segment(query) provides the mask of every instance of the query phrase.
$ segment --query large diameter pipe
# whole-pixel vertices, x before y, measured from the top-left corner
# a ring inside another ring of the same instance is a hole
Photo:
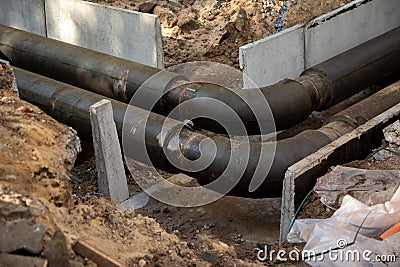
[[[66,43],[2,25],[0,25],[0,53],[14,66],[34,72],[44,76],[70,84],[114,99],[120,97],[116,89],[128,71],[128,78],[126,81],[126,95],[130,98],[143,83],[161,70],[159,69],[102,53]],[[166,84],[161,81],[159,90],[163,90]],[[171,80],[179,75],[169,72]]]
[[[250,134],[266,133],[275,130],[270,126],[275,124],[278,130],[290,127],[306,119],[312,111],[328,107],[375,83],[399,71],[400,65],[400,28],[397,28],[316,66],[306,71],[296,81],[287,80],[271,86],[251,89],[230,91],[223,87],[210,84],[185,84],[185,78],[176,74],[166,71],[146,89],[148,93],[162,94],[165,89],[181,84],[167,94],[160,103],[155,111],[161,114],[165,114],[181,103],[190,99],[209,98],[216,99],[230,106],[242,120]],[[47,38],[8,27],[0,25],[0,53],[14,65],[109,97],[124,100],[129,100],[146,80],[161,70]],[[210,104],[205,101],[193,102],[191,109],[182,109],[179,118],[191,119],[196,116],[196,110],[207,110],[210,117],[215,118],[220,112],[220,107],[214,104]],[[266,100],[269,104],[274,119],[267,116],[258,120],[247,103],[257,106],[264,105]]]
[[[325,126],[317,130],[307,130],[293,137],[272,143],[251,143],[249,161],[241,177],[238,184],[230,193],[234,195],[249,197],[280,197],[284,174],[288,167],[326,145],[365,122],[400,102],[400,82],[397,82],[349,108],[332,117]],[[41,107],[57,119],[75,128],[83,135],[90,137],[90,128],[89,107],[104,97],[39,75],[15,68],[18,87],[23,98]],[[146,127],[146,134],[145,139],[149,155],[155,167],[170,170],[180,171],[172,167],[165,154],[163,148],[168,147],[170,151],[182,152],[185,157],[191,160],[195,160],[200,157],[200,143],[208,137],[186,129],[182,131],[177,130],[181,122],[152,113],[147,120],[147,114],[144,110],[136,107],[131,107],[134,111],[134,116],[130,117],[129,123],[132,128],[139,128]],[[222,174],[230,160],[235,163],[242,161],[245,156],[241,154],[247,144],[233,141],[225,137],[217,136],[211,138],[217,149],[215,159],[208,167],[198,172],[186,172],[191,176],[196,177],[200,183],[206,184]],[[249,192],[248,188],[258,162],[267,162],[270,155],[269,150],[276,145],[276,151],[270,171],[265,173],[265,179],[261,186],[254,192]],[[123,119],[128,105],[111,99],[113,108],[114,116],[118,131],[121,137]],[[130,136],[132,142],[142,142],[144,137],[136,134]],[[232,146],[234,146],[238,154],[237,158],[230,159]],[[204,142],[205,147],[202,151],[214,151],[209,142]],[[135,159],[140,159],[141,155],[131,152],[128,156]],[[166,122],[162,135],[160,134],[163,122]],[[230,175],[235,176],[235,172],[229,171]],[[268,153],[261,153],[264,149]]]
[[[272,122],[257,120],[251,109],[245,102],[250,103],[254,106],[265,105],[265,99],[269,104],[278,130],[290,127],[307,118],[312,111],[330,107],[364,89],[386,79],[391,76],[400,72],[400,27],[399,27],[319,64],[303,72],[297,80],[285,80],[274,85],[261,88],[231,91],[225,88],[207,84],[202,86],[190,85],[182,85],[179,92],[171,91],[168,96],[171,109],[186,100],[207,97],[216,99],[231,106],[247,125],[254,126],[250,129],[257,129],[257,124],[269,126]],[[207,109],[210,114],[219,114],[219,108],[211,104],[207,106],[204,102],[197,106],[195,102],[190,109],[186,110],[182,117],[192,117],[196,115],[197,110]],[[264,97],[260,98],[259,89]],[[269,129],[261,129],[267,131]]]

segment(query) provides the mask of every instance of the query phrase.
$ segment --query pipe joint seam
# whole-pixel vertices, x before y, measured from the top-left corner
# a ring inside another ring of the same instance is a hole
[[[367,120],[364,118],[360,116],[358,116],[354,119],[344,115],[334,115],[326,120],[323,125],[324,126],[328,125],[330,123],[340,121],[340,122],[344,122],[354,128],[354,129],[365,123]]]
[[[319,68],[313,68],[303,72],[297,80],[299,82],[307,89],[309,90],[312,99],[315,110],[322,110],[327,107],[331,106],[333,99],[333,89],[329,80],[326,72]]]

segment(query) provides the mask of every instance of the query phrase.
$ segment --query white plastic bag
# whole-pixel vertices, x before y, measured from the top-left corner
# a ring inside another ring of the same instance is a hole
[[[287,238],[289,242],[296,243],[307,242],[302,255],[305,261],[312,266],[400,266],[400,232],[383,240],[378,240],[379,236],[386,230],[400,221],[400,186],[391,200],[385,203],[372,206],[368,206],[348,195],[344,197],[341,207],[333,214],[331,218],[321,220],[309,219],[296,220]]]

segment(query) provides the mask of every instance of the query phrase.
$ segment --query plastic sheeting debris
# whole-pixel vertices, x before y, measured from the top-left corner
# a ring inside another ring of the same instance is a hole
[[[391,227],[400,221],[400,186],[390,201],[372,206],[367,205],[348,195],[344,197],[341,207],[329,219],[308,219],[296,220],[288,236],[288,241],[292,243],[298,243],[307,242],[303,252],[303,259],[312,266],[399,266],[400,262],[400,233],[395,234],[388,237],[383,240],[379,240],[379,236]]]
[[[339,208],[345,195],[349,195],[368,205],[373,205],[389,201],[397,189],[400,185],[400,170],[368,170],[339,166],[335,166],[332,171],[319,178],[314,189],[320,197],[322,203],[330,208],[335,210]]]
[[[396,122],[391,125],[387,127],[383,130],[385,139],[387,142],[400,146],[400,120],[397,120]]]

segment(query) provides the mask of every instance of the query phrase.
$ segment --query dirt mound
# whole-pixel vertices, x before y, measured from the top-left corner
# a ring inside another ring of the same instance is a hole
[[[11,87],[10,77],[10,71],[3,63],[0,70],[2,79],[0,91],[0,137],[2,141],[0,144],[0,179],[3,185],[7,186],[12,185],[14,189],[34,195],[36,197],[44,197],[58,206],[68,206],[72,203],[71,192],[71,187],[68,181],[68,172],[73,168],[76,157],[80,150],[80,142],[76,134],[75,130],[59,123],[34,106],[26,102],[19,99],[9,88]]]

